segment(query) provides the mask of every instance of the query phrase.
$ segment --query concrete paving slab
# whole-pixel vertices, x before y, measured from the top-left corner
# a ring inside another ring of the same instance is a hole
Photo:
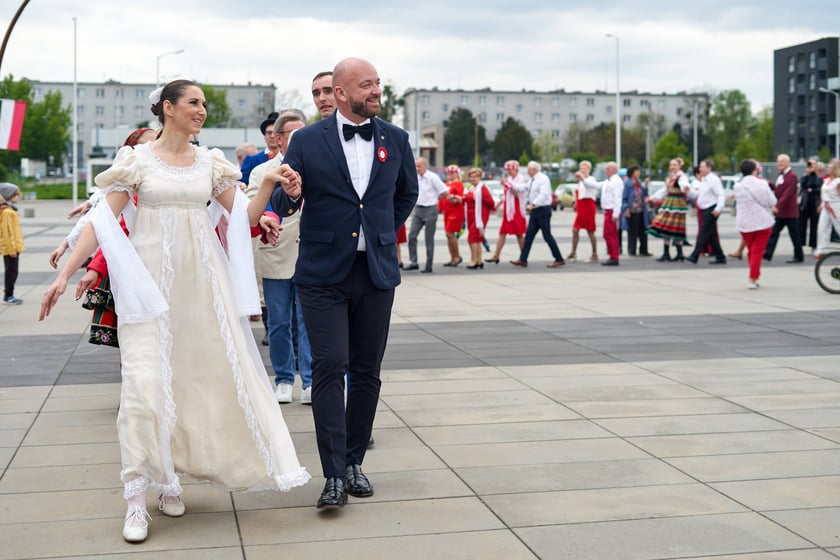
[[[817,508],[840,506],[840,475],[814,477],[728,482],[710,484],[713,488],[757,511],[764,511],[788,509]]]
[[[779,511],[766,513],[768,517],[783,526],[793,531],[812,542],[822,547],[835,547],[840,545],[840,507],[814,509]]]
[[[728,481],[807,477],[837,474],[840,463],[840,449],[827,449],[825,450],[780,452],[768,453],[745,453],[741,454],[670,458],[665,460],[683,472],[703,482],[717,482]]]
[[[654,436],[628,438],[628,441],[658,457],[679,457],[703,455],[719,455],[733,453],[755,453],[773,451],[787,451],[840,448],[835,444],[822,438],[797,430],[744,432],[713,434]]]

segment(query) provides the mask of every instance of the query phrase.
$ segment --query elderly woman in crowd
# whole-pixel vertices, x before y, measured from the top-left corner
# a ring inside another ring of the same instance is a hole
[[[734,195],[738,209],[736,215],[736,229],[740,232],[746,247],[749,266],[749,278],[748,289],[757,289],[760,273],[761,263],[775,220],[774,216],[777,199],[766,181],[758,178],[758,168],[755,161],[747,159],[741,162],[740,168],[744,178],[734,186]]]
[[[447,241],[447,245],[450,255],[450,261],[442,266],[451,267],[457,266],[463,261],[459,251],[458,237],[463,228],[464,222],[464,206],[462,200],[464,192],[464,186],[460,178],[460,168],[455,165],[450,165],[445,169],[447,179],[445,183],[449,190],[448,194],[440,199],[438,203],[439,209],[444,215],[444,228]]]
[[[590,263],[598,261],[596,236],[595,238],[598,188],[585,185],[584,181],[591,173],[592,165],[590,161],[584,160],[579,163],[579,171],[583,177],[578,183],[575,193],[575,219],[573,224],[572,243],[572,248],[566,259],[570,262],[575,262],[580,230],[585,230],[590,240],[592,248],[592,254],[585,262]]]
[[[485,260],[485,262],[498,264],[501,251],[505,243],[507,235],[515,235],[520,249],[522,248],[527,227],[525,212],[526,199],[529,181],[527,176],[520,172],[520,164],[514,160],[509,160],[503,165],[508,176],[501,181],[504,190],[502,198],[496,206],[497,210],[500,205],[503,209],[502,220],[499,231],[499,236],[494,254],[491,258]]]

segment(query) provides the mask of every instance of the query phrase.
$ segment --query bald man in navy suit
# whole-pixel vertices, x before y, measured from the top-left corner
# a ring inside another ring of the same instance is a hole
[[[301,179],[275,191],[270,202],[275,209],[297,208],[306,200],[300,223],[300,250],[294,276],[311,345],[313,378],[312,401],[320,459],[326,483],[316,507],[332,509],[344,507],[348,494],[358,497],[373,496],[373,488],[361,468],[371,432],[380,390],[380,368],[386,345],[395,288],[401,281],[396,252],[396,230],[406,221],[417,199],[418,186],[413,154],[405,131],[376,117],[382,108],[379,74],[369,62],[353,57],[338,62],[333,73],[333,90],[338,110],[330,117],[295,132],[284,161],[284,173],[297,173]],[[344,380],[346,371],[352,371],[345,411]]]

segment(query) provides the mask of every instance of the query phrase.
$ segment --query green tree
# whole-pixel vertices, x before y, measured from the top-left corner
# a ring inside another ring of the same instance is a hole
[[[745,137],[740,139],[734,153],[736,160],[740,162],[741,161],[748,158],[755,159],[759,161],[764,161],[757,156],[758,150],[755,141],[749,137]]]
[[[751,157],[760,161],[771,161],[774,159],[773,146],[773,110],[772,106],[766,106],[758,112],[753,121],[749,134],[750,139],[754,142],[755,152]]]
[[[393,85],[387,84],[382,87],[382,109],[379,117],[387,121],[392,122],[398,107],[404,106],[404,98],[396,94]]]
[[[553,136],[551,132],[546,130],[541,133],[535,140],[532,148],[532,152],[539,161],[546,162],[552,162],[559,161],[561,155],[559,145],[557,138]]]
[[[752,122],[752,116],[749,102],[745,94],[738,89],[722,91],[712,99],[709,120],[709,131],[714,144],[714,152],[733,155],[740,139],[748,135]]]
[[[209,85],[203,85],[202,89],[205,95],[207,106],[207,117],[204,126],[208,128],[227,128],[231,123],[232,114],[226,98],[226,91],[216,89]]]
[[[446,128],[444,136],[445,152],[446,161],[450,161],[462,166],[473,164],[477,156],[475,147],[478,143],[478,156],[487,150],[486,132],[483,126],[478,125],[476,119],[469,110],[462,108],[457,108],[450,113],[450,118],[444,123]]]
[[[43,101],[33,102],[31,83],[25,79],[16,82],[10,74],[0,82],[0,98],[21,100],[27,102],[19,151],[0,150],[0,165],[8,169],[19,169],[21,157],[49,162],[53,166],[62,166],[71,136],[72,121],[70,106],[62,108],[62,95],[57,92],[46,92]]]
[[[493,141],[493,157],[498,162],[502,162],[510,159],[514,159],[518,160],[524,152],[528,155],[529,159],[533,159],[532,147],[534,142],[533,138],[529,131],[521,124],[512,117],[508,117],[498,131]]]
[[[670,160],[676,157],[681,157],[686,160],[689,158],[688,153],[688,148],[680,141],[676,132],[673,129],[657,141],[654,147],[653,160],[653,168],[667,169]]]

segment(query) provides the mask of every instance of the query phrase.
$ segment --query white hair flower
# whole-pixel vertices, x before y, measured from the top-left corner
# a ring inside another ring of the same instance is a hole
[[[163,87],[158,87],[149,94],[149,99],[152,105],[157,105],[160,101],[162,91]]]

